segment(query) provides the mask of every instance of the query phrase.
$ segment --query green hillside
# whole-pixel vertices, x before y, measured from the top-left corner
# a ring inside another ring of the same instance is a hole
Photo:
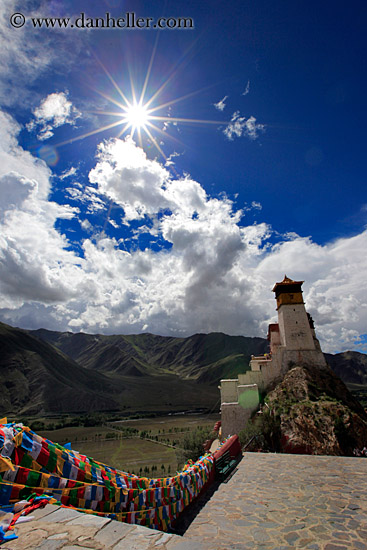
[[[221,378],[234,376],[248,369],[251,354],[263,354],[267,349],[267,341],[260,338],[248,338],[240,336],[229,336],[222,333],[198,334],[185,338],[164,337],[150,334],[131,335],[127,336],[119,335],[112,336],[64,333],[55,333],[41,329],[30,333],[51,343],[84,367],[106,373],[114,373],[124,376],[129,375],[141,377],[174,374],[184,379],[194,379],[203,383],[217,385]]]

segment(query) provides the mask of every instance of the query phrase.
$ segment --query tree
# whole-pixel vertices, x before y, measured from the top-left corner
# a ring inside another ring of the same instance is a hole
[[[183,457],[185,461],[191,459],[195,461],[202,455],[204,454],[204,450],[203,445],[206,440],[211,438],[215,438],[216,436],[209,427],[204,426],[200,426],[195,429],[186,435],[183,440],[184,455]]]

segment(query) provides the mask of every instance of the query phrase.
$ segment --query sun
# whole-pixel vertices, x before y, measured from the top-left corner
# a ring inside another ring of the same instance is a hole
[[[140,103],[134,103],[126,106],[124,116],[123,122],[129,125],[133,129],[131,130],[138,129],[144,129],[148,124],[150,119],[149,112],[146,106]]]
[[[87,137],[113,128],[121,127],[115,136],[116,140],[128,135],[133,139],[136,139],[140,147],[144,149],[144,142],[155,148],[167,162],[168,158],[162,149],[167,139],[182,146],[180,140],[167,130],[179,124],[200,125],[213,125],[220,126],[230,122],[221,120],[204,120],[193,118],[185,118],[172,116],[171,107],[200,93],[203,90],[197,90],[173,99],[164,101],[157,101],[177,72],[177,68],[171,72],[170,76],[165,78],[161,86],[147,94],[148,86],[154,60],[156,47],[154,48],[140,93],[136,94],[135,84],[130,76],[131,93],[126,95],[104,65],[96,58],[101,67],[119,95],[118,98],[95,87],[91,88],[118,109],[113,111],[107,110],[91,111],[95,114],[116,118],[115,120],[105,125],[101,125],[81,135],[76,136],[59,143],[58,146],[69,144]]]

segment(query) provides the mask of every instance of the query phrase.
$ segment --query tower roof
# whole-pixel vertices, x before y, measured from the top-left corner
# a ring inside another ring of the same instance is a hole
[[[274,292],[276,292],[282,289],[283,290],[287,291],[288,286],[290,287],[295,285],[298,286],[298,285],[301,287],[304,281],[295,281],[289,278],[285,275],[283,281],[279,282],[276,283],[272,290]]]

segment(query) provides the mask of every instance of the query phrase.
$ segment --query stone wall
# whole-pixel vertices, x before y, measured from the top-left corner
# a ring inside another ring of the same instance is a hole
[[[221,403],[228,403],[237,402],[238,398],[237,387],[239,382],[238,379],[222,379],[220,388],[221,394]]]
[[[250,363],[252,370],[255,366],[255,370],[248,371],[245,373],[238,375],[239,384],[256,384],[260,392],[266,391],[270,387],[272,386],[274,382],[280,380],[282,372],[281,367],[281,361],[274,355],[272,360],[261,360],[256,358],[252,359]]]
[[[258,388],[257,384],[241,384],[238,379],[221,380],[221,410],[222,436],[226,437],[230,435],[237,434],[242,430],[254,411],[258,409],[260,400]],[[225,401],[223,396],[232,397],[232,401]]]
[[[286,347],[289,350],[311,350],[315,348],[313,336],[311,330],[309,320],[305,308],[303,304],[295,304],[291,305],[282,305],[278,310],[278,317],[280,332],[280,337],[281,345]]]
[[[253,411],[253,409],[245,409],[237,403],[222,403],[221,406],[222,437],[226,438],[230,435],[237,434],[243,429],[250,418]]]
[[[291,368],[294,366],[305,366],[309,365],[316,366],[322,368],[326,368],[327,366],[325,358],[321,350],[314,349],[312,350],[284,350],[282,357],[282,370],[284,374]]]

